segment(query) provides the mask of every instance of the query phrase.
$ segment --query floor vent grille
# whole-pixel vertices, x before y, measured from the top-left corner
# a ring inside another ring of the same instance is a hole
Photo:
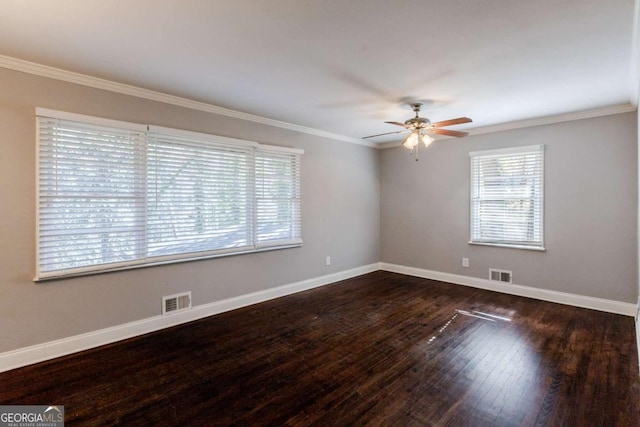
[[[185,310],[191,309],[192,305],[191,298],[191,292],[187,292],[178,294],[162,297],[162,315],[165,315],[180,311]]]
[[[504,283],[508,283],[511,284],[512,282],[512,272],[510,271],[504,270],[490,269],[490,280],[492,281],[496,281]]]

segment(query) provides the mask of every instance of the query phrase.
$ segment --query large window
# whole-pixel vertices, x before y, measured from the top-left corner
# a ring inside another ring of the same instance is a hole
[[[263,145],[252,142],[157,127],[139,125],[38,109],[38,258],[36,280],[112,270],[159,263],[301,245],[300,176],[300,160],[301,150]]]
[[[471,243],[544,250],[543,231],[543,205],[544,145],[522,147],[474,152],[470,153],[471,161]]]

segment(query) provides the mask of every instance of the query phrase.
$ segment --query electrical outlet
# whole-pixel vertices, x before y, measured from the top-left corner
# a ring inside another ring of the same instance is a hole
[[[329,256],[327,256],[325,261],[325,265],[328,266],[332,265],[331,264],[331,257]]]
[[[467,258],[463,257],[462,260],[462,266],[468,268],[469,266],[469,258]]]

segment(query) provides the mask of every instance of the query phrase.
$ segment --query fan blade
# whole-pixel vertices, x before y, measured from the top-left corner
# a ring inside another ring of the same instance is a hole
[[[443,135],[455,137],[464,137],[468,135],[470,133],[466,132],[457,131],[442,129],[433,129],[429,131],[429,132],[441,135]]]
[[[405,130],[401,130],[399,131],[391,132],[379,134],[367,136],[362,138],[362,139],[366,139],[380,136],[394,134],[403,133],[407,131]]]
[[[410,126],[404,123],[389,121],[385,121],[385,123],[401,126],[407,128]]]
[[[459,118],[453,119],[432,123],[432,126],[436,128],[447,126],[449,126],[459,124],[472,122],[472,119],[465,117],[461,117]]]

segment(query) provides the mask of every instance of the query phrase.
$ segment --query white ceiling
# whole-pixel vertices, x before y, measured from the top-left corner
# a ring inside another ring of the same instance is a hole
[[[422,115],[436,121],[462,116],[471,117],[477,127],[636,102],[637,82],[633,74],[634,0],[329,0],[108,0],[1,0],[0,5],[0,54],[203,102],[235,110],[355,138],[398,129],[384,120],[403,121],[413,115],[405,104],[407,99],[428,101]],[[379,142],[400,139],[394,136],[373,140]]]

